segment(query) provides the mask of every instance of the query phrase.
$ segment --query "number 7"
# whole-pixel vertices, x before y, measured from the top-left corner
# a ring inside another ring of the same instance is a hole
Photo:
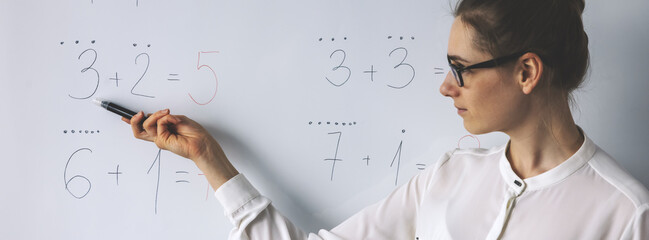
[[[189,97],[197,104],[202,105],[206,105],[208,104],[215,98],[218,87],[218,80],[216,74],[212,68],[208,65],[201,65],[200,61],[201,53],[207,54],[210,53],[220,53],[217,51],[208,51],[206,52],[198,52],[198,53],[197,71],[204,67],[208,67],[207,68],[212,74],[216,83],[214,93],[211,98],[211,99],[206,102],[201,103],[196,100],[195,99],[191,94],[192,93],[188,93]]]

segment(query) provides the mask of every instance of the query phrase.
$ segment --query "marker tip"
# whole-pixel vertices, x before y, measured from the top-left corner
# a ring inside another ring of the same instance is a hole
[[[102,105],[103,100],[99,98],[95,98],[93,99],[93,103],[94,103],[99,106],[103,106]]]

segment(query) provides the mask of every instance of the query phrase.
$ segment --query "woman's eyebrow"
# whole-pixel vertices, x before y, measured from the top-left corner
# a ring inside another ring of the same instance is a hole
[[[448,59],[459,62],[469,63],[470,62],[466,60],[459,56],[455,55],[447,55]]]

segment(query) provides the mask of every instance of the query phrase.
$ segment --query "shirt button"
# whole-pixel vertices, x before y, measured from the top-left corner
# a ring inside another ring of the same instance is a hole
[[[513,182],[518,186],[520,187],[522,185],[520,181],[516,180]]]

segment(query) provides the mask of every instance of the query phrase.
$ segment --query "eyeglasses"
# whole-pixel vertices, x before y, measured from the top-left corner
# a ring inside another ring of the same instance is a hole
[[[508,62],[516,59],[521,56],[528,52],[518,52],[513,54],[497,58],[483,62],[472,65],[466,67],[462,66],[458,66],[451,63],[451,57],[447,55],[447,59],[452,72],[457,82],[459,87],[463,87],[464,83],[462,75],[462,72],[472,69],[485,68],[491,68],[496,67]]]

